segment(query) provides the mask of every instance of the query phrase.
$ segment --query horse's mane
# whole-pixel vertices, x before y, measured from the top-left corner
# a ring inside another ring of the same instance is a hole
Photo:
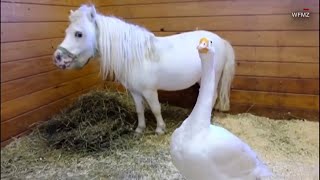
[[[137,25],[131,24],[124,21],[118,18],[111,16],[104,16],[100,14],[97,14],[96,21],[99,35],[97,41],[100,54],[101,58],[101,71],[104,80],[110,75],[112,79],[114,73],[116,80],[120,80],[124,83],[127,83],[128,76],[134,67],[141,65],[143,61],[157,59],[155,57],[154,42],[155,38],[154,34],[143,28]]]
[[[154,44],[155,39],[155,35],[146,29],[140,26],[130,23],[128,23],[121,19],[113,16],[105,16],[101,14],[97,13],[95,17],[97,31],[97,48],[100,54],[100,60],[101,58],[100,67],[101,67],[100,72],[105,80],[109,76],[113,77],[114,74],[116,80],[120,80],[124,83],[127,83],[128,77],[133,68],[142,64],[143,61],[148,60],[154,60],[158,59],[156,56]],[[93,10],[89,7],[93,5],[82,5],[79,9],[72,13],[69,17],[70,22],[81,20],[84,15],[88,15]]]

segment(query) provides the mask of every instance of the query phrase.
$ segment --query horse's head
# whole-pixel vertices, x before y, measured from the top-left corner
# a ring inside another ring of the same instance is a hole
[[[80,8],[73,12],[71,9],[69,18],[70,22],[68,27],[65,32],[65,37],[62,43],[58,47],[53,56],[54,64],[62,69],[74,69],[81,68],[88,63],[90,58],[94,56],[96,49],[97,44],[96,39],[96,28],[95,19],[97,14],[94,6],[82,5]]]

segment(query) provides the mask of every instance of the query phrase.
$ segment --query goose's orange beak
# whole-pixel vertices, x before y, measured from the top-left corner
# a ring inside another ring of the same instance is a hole
[[[199,46],[198,44],[197,48],[200,53],[207,53],[209,51],[208,48],[209,40],[206,38],[201,38],[199,42]]]

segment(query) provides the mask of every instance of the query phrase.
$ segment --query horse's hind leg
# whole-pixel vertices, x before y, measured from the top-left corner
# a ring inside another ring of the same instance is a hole
[[[156,119],[157,123],[156,133],[160,135],[165,133],[165,124],[162,117],[161,112],[161,107],[158,99],[158,95],[157,91],[148,91],[150,90],[146,91],[143,94],[144,97],[148,103]]]
[[[144,112],[143,98],[140,94],[130,91],[131,94],[134,100],[137,114],[138,118],[138,125],[135,131],[135,132],[140,133],[142,133],[144,130],[146,126]]]

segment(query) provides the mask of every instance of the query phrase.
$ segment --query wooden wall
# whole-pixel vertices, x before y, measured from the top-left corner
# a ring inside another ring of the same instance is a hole
[[[99,0],[99,10],[106,15],[116,15],[124,18],[129,22],[135,23],[144,26],[158,35],[167,35],[199,29],[211,30],[231,42],[235,50],[237,64],[236,75],[232,85],[231,102],[231,113],[245,112],[277,118],[305,118],[319,121],[319,0],[313,0],[271,0],[267,1],[247,0],[116,0]],[[186,90],[177,92],[160,92],[161,102],[167,102],[186,107],[193,107],[198,93],[198,87],[194,86]],[[303,11],[303,8],[310,8],[311,18],[293,19],[290,13],[294,11]]]
[[[318,121],[319,101],[319,1],[315,0],[281,0],[260,1],[252,0],[98,0],[93,1],[102,13],[120,16],[131,22],[144,26],[160,36],[174,34],[197,29],[205,29],[215,32],[231,42],[236,52],[237,67],[236,76],[232,86],[231,101],[231,112],[250,112],[271,117],[301,117]],[[85,0],[1,0],[1,146],[10,142],[11,138],[24,134],[34,124],[47,119],[67,105],[76,97],[100,84],[97,62],[93,61],[82,70],[63,71],[58,69],[53,65],[51,57],[54,50],[64,37],[64,31],[67,25],[69,10],[78,8],[80,4],[89,2]],[[198,87],[194,86],[186,90],[175,92],[160,92],[160,100],[184,107],[193,107],[198,93]],[[291,18],[291,11],[309,8],[312,13],[310,19],[295,19]]]
[[[26,133],[31,125],[47,119],[71,102],[74,98],[98,85],[99,81],[97,61],[90,62],[84,69],[68,71],[59,70],[52,62],[52,56],[53,52],[64,36],[64,32],[67,26],[69,12],[71,8],[75,9],[84,1],[78,0],[1,0],[1,146],[7,144],[12,137],[21,135]]]

